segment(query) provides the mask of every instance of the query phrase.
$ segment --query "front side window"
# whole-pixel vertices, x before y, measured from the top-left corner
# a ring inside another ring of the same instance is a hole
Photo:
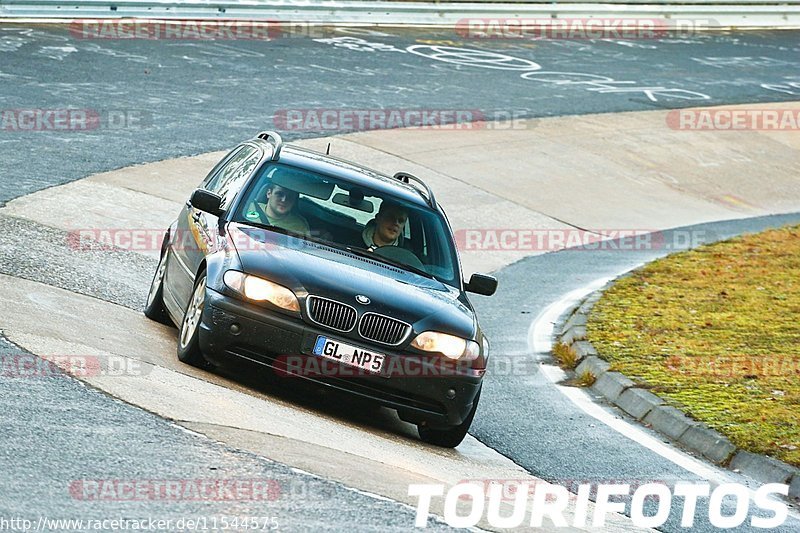
[[[236,222],[271,228],[368,256],[441,281],[458,287],[457,263],[448,227],[440,214],[427,208],[372,189],[358,186],[346,181],[279,163],[271,163],[263,167],[246,192],[233,218]]]

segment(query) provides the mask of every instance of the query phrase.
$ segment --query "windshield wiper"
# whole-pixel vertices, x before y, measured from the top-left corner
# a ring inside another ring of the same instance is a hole
[[[242,221],[234,220],[233,222],[262,229],[273,231],[284,234],[290,234],[294,235],[294,233],[279,227],[271,225],[253,221],[248,220],[246,221]]]
[[[433,275],[421,269],[398,261],[394,261],[363,248],[348,246],[344,248],[349,252],[359,256],[388,264],[414,273],[430,279],[436,279]]]
[[[249,221],[234,221],[234,222],[250,226],[257,228],[276,232],[285,235],[297,238],[315,241],[316,242],[323,242],[306,235],[276,226],[248,220]]]

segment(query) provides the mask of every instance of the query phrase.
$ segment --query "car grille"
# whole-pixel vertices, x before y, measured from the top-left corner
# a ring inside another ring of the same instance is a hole
[[[359,333],[363,338],[387,345],[396,345],[401,343],[409,333],[411,326],[406,323],[386,316],[373,313],[367,313],[362,316],[359,325]]]
[[[339,302],[315,296],[309,296],[308,305],[307,309],[310,319],[316,323],[327,327],[341,331],[348,331],[352,330],[356,322],[357,314],[355,308]]]

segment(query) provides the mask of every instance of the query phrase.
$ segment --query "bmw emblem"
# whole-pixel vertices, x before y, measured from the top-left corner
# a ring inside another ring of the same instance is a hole
[[[358,294],[355,298],[358,303],[365,305],[367,305],[371,303],[371,301],[368,297]]]

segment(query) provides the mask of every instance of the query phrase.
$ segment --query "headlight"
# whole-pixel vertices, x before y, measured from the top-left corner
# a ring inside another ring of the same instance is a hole
[[[295,295],[290,289],[262,278],[250,275],[238,271],[230,270],[224,274],[224,282],[229,288],[250,300],[257,301],[267,301],[280,308],[289,311],[299,313],[300,309],[299,304]]]
[[[441,353],[450,359],[457,360],[463,359],[469,361],[476,359],[480,354],[480,346],[475,342],[451,335],[438,332],[427,331],[419,334],[412,342],[411,345],[416,348],[424,351]]]

